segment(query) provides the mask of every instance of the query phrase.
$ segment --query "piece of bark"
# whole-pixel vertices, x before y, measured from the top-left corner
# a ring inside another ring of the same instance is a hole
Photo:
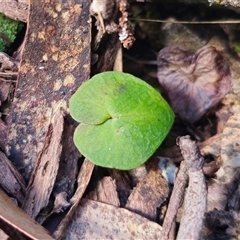
[[[6,193],[15,198],[21,203],[23,202],[25,196],[26,190],[26,188],[25,183],[22,177],[10,161],[3,152],[0,151],[0,183],[1,187]]]
[[[162,151],[160,154],[161,157],[170,158],[172,162],[176,163],[180,163],[183,159],[183,157],[179,148],[177,145],[175,145],[167,149]]]
[[[114,206],[118,207],[120,206],[120,202],[118,196],[118,194],[116,188],[116,184],[114,180],[110,177],[105,177],[99,181],[96,188],[88,194],[86,198],[97,201],[113,205]]]
[[[115,239],[121,240],[126,239],[161,239],[161,226],[135,213],[129,211],[123,208],[119,208],[111,205],[86,199],[83,199],[77,209],[72,219],[69,227],[65,233],[64,232],[63,240],[76,239],[102,239],[106,240]]]
[[[197,143],[200,149],[201,154],[205,157],[209,156],[215,160],[213,161],[205,163],[204,163],[203,167],[203,171],[206,176],[213,177],[217,171],[219,169],[220,165],[218,160],[220,155],[221,144],[222,134],[217,134],[203,142],[199,142]],[[178,146],[174,146],[165,150],[160,153],[160,160],[163,156],[165,158],[170,158],[171,162],[177,163],[181,162],[183,159],[181,152]]]
[[[13,227],[14,226],[9,225],[1,219],[0,220],[0,239],[3,240],[15,240],[13,239],[22,240],[27,240],[27,237],[22,233],[21,233]]]
[[[93,74],[96,74],[101,72],[108,71],[112,70],[114,65],[117,54],[117,53],[120,43],[118,39],[118,34],[116,33],[112,33],[114,34],[108,35],[102,40],[98,49],[95,53],[99,56],[98,61],[92,66],[92,70]]]
[[[20,1],[12,0],[7,0],[9,1],[4,0],[0,0],[0,12],[13,19],[18,20],[23,22],[27,22],[28,12],[28,7],[29,3],[28,0],[18,0]]]
[[[0,191],[0,216],[1,222],[3,221],[6,225],[10,226],[15,230],[20,233],[22,233],[26,236],[31,239],[37,240],[40,239],[53,240],[53,239],[42,226],[37,223],[31,218],[21,209],[17,207],[5,193],[1,190]],[[18,238],[13,238],[16,239],[22,239],[17,236],[14,236]],[[0,227],[3,228],[3,225]]]
[[[53,212],[52,210],[51,214],[54,213],[58,213],[62,212],[65,207],[65,209],[67,208],[71,205],[67,200],[67,193],[65,192],[60,192],[62,193],[58,193],[55,198]]]
[[[7,127],[6,122],[5,124],[1,118],[0,121],[0,147],[3,151],[7,142],[8,126]]]
[[[19,64],[17,60],[16,62],[16,60],[5,53],[4,52],[0,52],[0,63],[1,63],[0,67],[0,71],[3,72],[7,70],[11,70],[13,72],[17,72],[18,70]]]
[[[120,204],[122,207],[125,206],[126,203],[132,189],[131,184],[130,185],[131,180],[128,175],[127,171],[123,171],[115,169],[108,169],[108,172],[112,179],[114,179],[116,183],[118,195],[120,202]]]
[[[7,100],[7,98],[9,94],[10,90],[10,86],[11,86],[10,82],[1,81],[0,84],[0,101],[2,102],[6,100]]]
[[[40,214],[37,219],[37,222],[45,227],[48,231],[52,233],[57,227],[60,222],[66,214],[65,210],[66,211],[71,205],[71,204],[68,200],[68,195],[66,192],[62,192],[55,195],[54,204],[52,211],[50,213],[47,210],[45,214]]]
[[[132,192],[128,199],[127,203],[125,206],[125,208],[130,210],[153,221],[156,221],[158,216],[157,209],[161,207],[161,205],[165,202],[167,198],[169,193],[169,189],[167,181],[161,176],[161,170],[158,166],[158,160],[152,163],[147,175],[143,179],[143,180],[139,182]]]
[[[229,118],[232,114],[231,110],[230,109],[230,105],[231,107],[230,103],[228,106],[224,106],[215,112],[215,114],[217,118],[217,133],[220,134],[223,132],[225,125]]]
[[[226,206],[226,202],[228,197],[228,191],[226,187],[227,186],[222,185],[217,179],[212,179],[208,181],[208,187],[207,206],[207,212],[208,212],[215,209],[220,210],[224,210]]]
[[[204,215],[206,211],[207,194],[207,190],[206,186],[205,179],[202,169],[204,158],[202,157],[195,141],[192,141],[189,136],[179,138],[179,145],[186,164],[188,170],[189,180],[189,184],[184,200],[183,213],[180,224],[179,230],[177,236],[176,240],[187,239],[200,239],[201,232],[203,225]]]
[[[206,176],[210,177],[214,177],[219,168],[219,163],[217,161],[216,159],[216,161],[212,161],[208,163],[204,163],[203,168],[203,172]]]
[[[80,152],[77,150],[73,141],[73,136],[76,126],[77,128],[78,123],[77,123],[68,115],[67,114],[64,118],[64,128],[62,138],[62,151],[59,168],[58,174],[56,180],[53,191],[53,195],[55,196],[57,194],[62,192],[66,192],[68,196],[68,198],[71,198],[74,193],[75,189],[75,183],[77,176],[79,168],[78,163],[79,165],[79,159],[81,156]]]
[[[147,165],[143,164],[138,167],[134,169],[129,170],[128,172],[130,176],[132,181],[132,185],[135,186],[141,181],[142,181],[147,174],[146,166]]]
[[[91,28],[89,9],[90,2],[86,0],[72,0],[68,1],[60,0],[56,1],[48,1],[44,3],[37,1],[30,1],[29,20],[17,85],[15,93],[15,97],[12,105],[11,122],[7,152],[9,156],[26,180],[28,181],[34,167],[37,157],[38,152],[43,148],[44,139],[53,113],[60,104],[66,111],[69,99],[82,82],[90,78],[90,54]]]
[[[206,214],[205,221],[205,227],[203,231],[202,238],[200,239],[209,239],[226,240],[224,239],[233,240],[240,239],[239,226],[240,228],[240,216],[239,212],[233,211],[219,211],[215,209],[215,210],[211,211]]]
[[[203,142],[199,142],[198,145],[200,149],[200,151],[203,156],[210,155],[215,159],[216,159],[220,156],[221,142],[222,138],[222,134],[218,133],[220,134],[217,134],[208,139]]]
[[[53,232],[53,237],[56,239],[61,239],[73,216],[75,212],[88,185],[92,175],[93,170],[95,165],[87,159],[85,159],[82,165],[77,178],[78,186],[76,191],[74,195],[70,200],[70,202],[72,205],[70,209],[64,218],[58,226],[58,227],[54,233]]]
[[[239,148],[240,124],[240,116],[239,111],[229,118],[224,128],[222,135],[220,155],[220,167],[216,174],[216,178],[212,181],[208,191],[208,211],[215,209],[221,210],[225,210],[229,200],[237,189],[239,183],[240,175],[240,171],[239,166],[240,168],[239,160],[240,152]]]
[[[36,218],[40,211],[42,209],[47,206],[56,178],[59,166],[60,157],[62,149],[61,141],[62,137],[64,118],[61,110],[58,110],[53,117],[52,123],[50,125],[45,139],[45,143],[43,148],[38,157],[35,169],[28,186],[28,190],[23,205],[23,210],[29,214],[32,218]]]

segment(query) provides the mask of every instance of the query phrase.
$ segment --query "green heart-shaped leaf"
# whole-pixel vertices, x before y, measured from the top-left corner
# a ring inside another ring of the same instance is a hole
[[[134,168],[142,164],[151,156],[167,135],[172,125],[174,118],[173,112],[167,103],[155,89],[143,81],[129,74],[118,72],[106,72],[95,75],[88,81],[80,86],[76,93],[70,98],[70,113],[73,118],[80,123],[74,134],[74,143],[82,154],[94,163],[101,166],[125,170]]]

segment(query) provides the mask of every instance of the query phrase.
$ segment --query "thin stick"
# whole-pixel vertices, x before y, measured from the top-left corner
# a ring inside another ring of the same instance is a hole
[[[236,24],[240,23],[240,20],[224,20],[208,21],[188,21],[168,20],[152,19],[133,18],[129,18],[129,20],[145,22],[149,22],[162,23],[166,23],[189,24]]]
[[[185,136],[180,138],[179,142],[179,146],[188,170],[189,180],[189,184],[186,195],[184,201],[184,207],[179,229],[177,236],[177,240],[186,239],[200,239],[201,232],[203,225],[204,215],[206,211],[207,195],[207,191],[205,179],[202,169],[204,159],[201,155],[198,147],[195,141],[192,141],[189,136]]]
[[[185,188],[187,184],[188,180],[187,169],[185,161],[183,161],[180,166],[180,168],[175,180],[174,184],[174,188],[171,196],[166,215],[164,219],[162,231],[162,236],[161,240],[169,240],[170,238],[171,229],[174,225],[178,209],[181,205],[184,197]]]

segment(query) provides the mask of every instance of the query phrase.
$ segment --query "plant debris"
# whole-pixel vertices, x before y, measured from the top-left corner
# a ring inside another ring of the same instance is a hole
[[[206,46],[198,50],[195,54],[181,46],[169,46],[161,50],[158,55],[158,78],[159,82],[167,94],[171,105],[176,114],[182,119],[190,123],[193,123],[200,119],[208,110],[220,102],[230,89],[230,70],[227,63],[214,47],[210,46]]]
[[[172,230],[175,223],[175,220],[178,208],[180,207],[184,198],[184,211],[182,215],[180,223],[180,227],[177,235],[177,239],[199,239],[201,231],[203,224],[204,216],[206,209],[206,202],[207,192],[206,187],[205,178],[202,171],[202,167],[204,159],[201,155],[199,149],[196,144],[196,142],[192,141],[189,136],[180,137],[178,141],[184,160],[181,164],[181,166],[176,178],[172,195],[171,196],[166,215],[164,221],[163,226],[162,235],[161,239],[169,239]],[[187,181],[189,185],[185,195],[185,189],[187,185]]]

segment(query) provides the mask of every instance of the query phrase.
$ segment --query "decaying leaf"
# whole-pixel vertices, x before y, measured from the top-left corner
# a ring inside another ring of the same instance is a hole
[[[83,199],[77,209],[71,221],[71,222],[62,239],[79,239],[79,237],[82,239],[119,239],[117,240],[126,239],[161,239],[161,226],[156,223],[152,222],[141,216],[137,214],[131,212],[125,209],[116,207],[108,204],[103,203],[85,199]]]
[[[177,115],[182,119],[188,122],[192,123],[200,119],[210,108],[219,103],[229,90],[230,88],[230,71],[228,65],[214,47],[210,46],[206,46],[200,49],[195,54],[180,46],[169,46],[161,50],[158,55],[158,78],[159,82],[167,94],[172,107]]]

